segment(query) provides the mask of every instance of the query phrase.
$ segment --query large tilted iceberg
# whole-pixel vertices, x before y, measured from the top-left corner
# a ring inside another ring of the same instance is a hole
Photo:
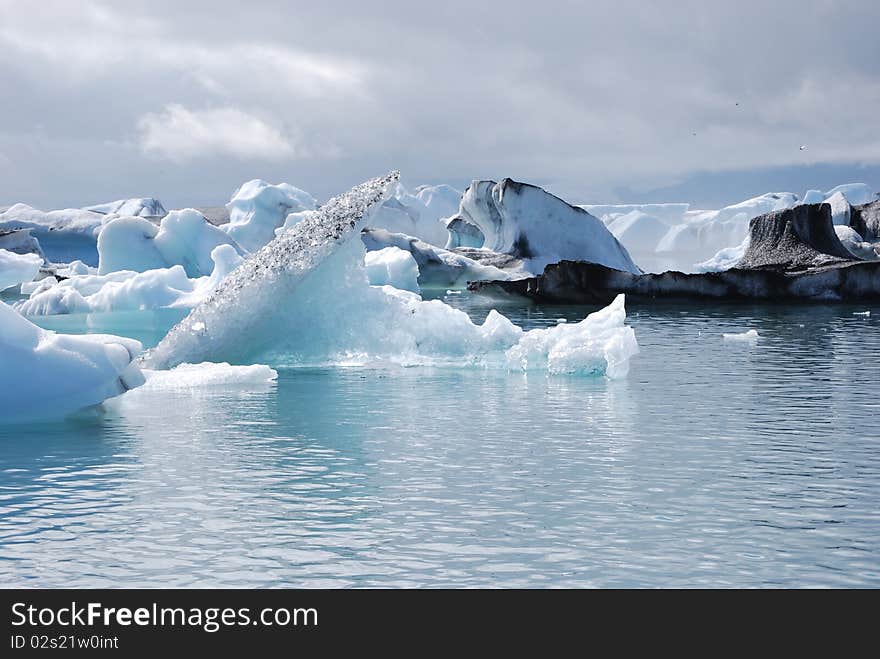
[[[274,366],[361,364],[377,362],[489,367],[562,373],[581,372],[624,376],[630,358],[638,350],[633,330],[626,326],[623,296],[581,322],[526,332],[493,310],[482,325],[474,324],[466,314],[437,300],[423,301],[418,295],[386,286],[370,287],[364,267],[364,247],[356,237],[385,199],[397,173],[366,182],[333,199],[247,259],[153,349],[142,359],[145,368],[170,368],[184,362],[223,361],[234,363],[268,363]]]
[[[81,408],[97,404],[143,383],[143,376],[133,361],[143,348],[137,340],[105,335],[72,336],[46,331],[31,323],[6,304],[0,302],[0,395],[2,402],[0,409],[0,422],[13,422],[62,417]]]

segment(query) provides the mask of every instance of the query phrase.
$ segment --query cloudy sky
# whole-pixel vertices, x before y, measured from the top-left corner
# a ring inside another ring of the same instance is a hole
[[[0,205],[21,201],[46,209],[134,196],[157,196],[168,206],[223,204],[242,181],[252,178],[289,182],[322,198],[387,169],[400,168],[407,184],[448,182],[463,187],[470,179],[511,177],[542,185],[573,202],[663,200],[718,205],[774,189],[827,188],[841,182],[864,181],[880,191],[880,4],[875,0],[675,2],[611,1],[398,2],[253,0],[246,2],[0,0]]]

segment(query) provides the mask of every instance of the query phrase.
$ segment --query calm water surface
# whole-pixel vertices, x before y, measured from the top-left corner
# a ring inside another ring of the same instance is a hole
[[[98,413],[55,425],[0,427],[0,586],[455,586],[880,586],[879,308],[872,317],[852,315],[871,306],[711,306],[681,305],[629,305],[641,350],[626,380],[440,369],[338,369],[281,371],[277,384],[247,389],[135,392]],[[502,311],[529,328],[582,317],[587,309],[513,306]],[[154,342],[165,319],[132,318],[118,331]],[[722,341],[721,333],[755,328],[762,336],[755,345]],[[106,322],[73,318],[48,320],[54,326],[77,325],[107,332]],[[487,310],[460,294],[447,299],[481,319]]]

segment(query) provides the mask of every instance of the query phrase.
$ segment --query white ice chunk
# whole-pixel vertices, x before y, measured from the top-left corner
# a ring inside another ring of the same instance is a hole
[[[37,254],[18,254],[0,248],[0,292],[26,282],[30,282],[37,276],[44,260]]]
[[[219,227],[246,250],[253,252],[272,240],[275,236],[275,230],[283,225],[288,215],[292,212],[315,209],[316,201],[309,193],[286,183],[274,185],[258,179],[254,179],[243,184],[238,188],[227,205],[230,215],[230,222]]]
[[[246,260],[216,291],[182,320],[144,360],[149,368],[171,367],[182,362],[226,360],[231,363],[265,363],[276,366],[346,365],[380,363],[548,371],[552,373],[588,373],[619,377],[625,375],[629,360],[638,350],[633,330],[625,325],[624,296],[580,322],[526,332],[493,309],[482,324],[473,323],[467,314],[438,300],[423,301],[417,294],[387,286],[370,286],[364,267],[364,246],[357,237],[387,193],[387,185],[396,181],[396,172],[386,177],[371,180],[326,203],[315,216],[298,224]]]
[[[834,229],[837,236],[840,241],[849,252],[860,259],[872,261],[880,259],[878,252],[879,245],[864,241],[861,235],[848,225],[835,225]]]
[[[182,265],[136,272],[126,270],[100,275],[89,274],[72,276],[61,281],[51,278],[44,279],[35,287],[29,288],[30,298],[15,305],[21,313],[28,316],[80,313],[130,311],[164,308],[191,308],[211,293],[224,278],[241,263],[242,259],[231,245],[223,244],[214,248],[211,253],[212,260],[215,264],[210,275],[196,278],[188,278]]]
[[[392,246],[376,251],[366,253],[365,260],[365,265],[368,278],[371,285],[389,285],[399,289],[419,293],[420,291],[418,282],[419,270],[417,263],[410,253],[397,247]]]
[[[391,195],[374,214],[368,227],[383,229],[393,233],[400,233],[417,238],[434,246],[446,245],[448,238],[445,219],[455,214],[458,209],[461,192],[447,185],[417,187],[415,195],[411,193],[399,182],[391,189]]]
[[[850,204],[855,205],[860,205],[868,203],[875,199],[872,189],[866,183],[850,183],[837,186],[833,188],[825,193],[825,199],[828,199],[838,193],[842,193]]]
[[[478,261],[462,254],[429,244],[413,236],[389,232],[384,229],[366,229],[361,235],[362,240],[370,252],[389,247],[395,247],[410,253],[415,260],[419,271],[418,282],[422,290],[431,289],[446,289],[450,287],[465,287],[469,281],[484,280],[509,280],[527,277],[531,274],[523,270],[521,261],[481,249],[472,249],[469,253],[475,256],[484,256],[489,261],[504,262],[505,269]]]
[[[190,277],[209,275],[213,269],[212,250],[219,245],[231,245],[239,254],[244,252],[227,233],[210,224],[201,213],[193,209],[185,209],[168,213],[158,226],[148,220],[138,217],[122,217],[111,220],[103,226],[97,241],[99,260],[98,273],[103,274],[125,270],[138,272],[181,265]]]
[[[183,363],[168,371],[161,371],[145,369],[143,372],[147,382],[138,392],[146,392],[160,390],[190,389],[212,387],[243,387],[262,384],[277,380],[278,375],[276,371],[268,366],[259,364],[249,365],[231,365],[227,363],[215,363],[206,362],[198,364]]]
[[[137,217],[122,217],[111,220],[103,227],[98,237],[97,246],[99,257],[98,273],[102,275],[120,271],[129,271],[142,272],[166,267],[167,265],[156,245],[155,238],[159,230],[158,226],[148,220]]]
[[[499,183],[487,180],[473,181],[463,194],[458,213],[448,221],[447,226],[450,236],[445,248],[468,247],[482,247],[498,253],[511,255],[523,260],[525,268],[538,273],[547,265],[564,259],[588,261],[635,274],[641,272],[625,249],[599,219],[581,208],[572,205],[536,186],[505,179]]]
[[[723,339],[727,341],[753,343],[757,341],[759,337],[758,331],[751,329],[742,333],[723,333]]]
[[[54,419],[61,418],[79,409],[97,404],[143,383],[142,374],[133,361],[143,348],[138,341],[109,335],[67,335],[43,330],[25,319],[9,306],[0,301],[0,423]]]
[[[150,217],[161,217],[165,216],[167,212],[162,204],[158,199],[152,198],[133,198],[113,201],[86,207],[82,210],[86,210],[108,215]]]
[[[847,198],[842,192],[838,191],[828,197],[824,202],[831,206],[832,224],[836,226],[844,226],[848,225],[850,218],[850,204]]]
[[[695,272],[702,273],[723,271],[735,267],[738,262],[743,258],[750,244],[750,236],[747,235],[743,241],[738,246],[725,248],[720,250],[711,258],[703,262],[697,264],[694,268]]]

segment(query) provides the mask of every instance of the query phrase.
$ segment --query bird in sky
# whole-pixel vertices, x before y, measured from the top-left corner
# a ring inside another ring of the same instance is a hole
[[[807,146],[805,145],[801,145],[799,148],[800,151],[806,150]]]

